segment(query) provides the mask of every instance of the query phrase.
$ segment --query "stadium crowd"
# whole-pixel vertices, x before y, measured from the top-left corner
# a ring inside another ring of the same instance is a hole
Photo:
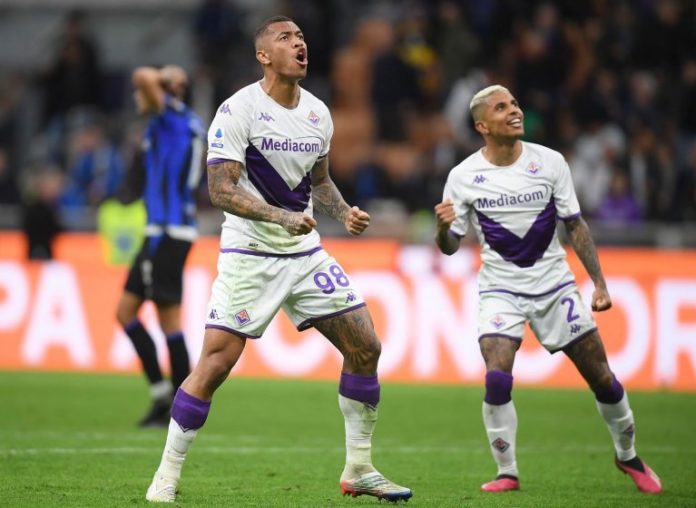
[[[676,224],[696,221],[696,14],[696,3],[675,0],[595,1],[590,2],[510,0],[369,1],[357,0],[263,2],[263,14],[232,0],[202,0],[190,18],[197,64],[191,69],[193,106],[207,123],[220,102],[242,86],[260,77],[247,45],[254,24],[250,20],[281,13],[296,19],[310,42],[311,77],[302,85],[330,104],[335,124],[331,153],[331,174],[347,200],[408,228],[377,230],[413,238],[420,219],[432,220],[432,206],[440,201],[447,173],[456,163],[481,146],[467,111],[474,92],[492,83],[502,83],[515,93],[525,112],[526,140],[541,143],[562,152],[570,164],[584,215],[596,222],[626,226],[655,222]],[[27,217],[37,210],[54,210],[65,228],[81,228],[86,213],[110,197],[117,196],[129,174],[138,166],[138,148],[144,122],[134,114],[130,69],[104,69],[94,26],[90,26],[90,11],[68,13],[52,65],[38,76],[9,71],[0,74],[0,205],[23,206]],[[33,104],[26,90],[35,90],[41,105],[40,118],[30,133],[18,127]],[[36,185],[48,179],[52,185]]]

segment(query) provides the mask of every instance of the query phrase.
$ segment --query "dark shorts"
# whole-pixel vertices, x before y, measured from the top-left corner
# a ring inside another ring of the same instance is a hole
[[[149,249],[153,238],[146,238],[129,272],[125,286],[126,290],[148,300],[163,304],[180,304],[182,299],[183,279],[183,270],[185,262],[192,245],[189,241],[174,239],[166,235],[160,239],[158,244],[154,250]]]

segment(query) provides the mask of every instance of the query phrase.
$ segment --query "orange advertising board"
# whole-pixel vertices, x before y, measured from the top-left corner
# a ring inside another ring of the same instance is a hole
[[[409,246],[390,241],[354,239],[342,240],[325,239],[322,244],[341,264],[366,299],[383,346],[380,368],[380,379],[405,382],[481,383],[484,370],[477,343],[477,288],[478,250],[467,248],[450,257],[439,254],[434,246]],[[138,362],[130,342],[117,325],[114,314],[126,275],[126,267],[108,266],[100,238],[91,234],[65,234],[58,239],[55,262],[25,261],[24,238],[18,233],[0,232],[0,369],[76,370],[109,372],[138,371]],[[646,249],[600,248],[600,257],[614,305],[611,311],[595,314],[613,371],[627,387],[696,391],[696,251],[661,251]],[[260,340],[250,341],[232,376],[293,377],[316,379],[337,379],[341,362],[337,351],[313,329],[299,333],[281,312]],[[207,303],[218,256],[218,238],[199,238],[186,265],[183,310],[183,329],[194,362],[202,345]],[[585,385],[563,353],[548,355],[528,331],[514,366],[516,384],[573,387]],[[141,318],[156,340],[166,370],[166,348],[151,305],[145,305]],[[585,302],[589,302],[592,287],[573,253],[569,257]]]

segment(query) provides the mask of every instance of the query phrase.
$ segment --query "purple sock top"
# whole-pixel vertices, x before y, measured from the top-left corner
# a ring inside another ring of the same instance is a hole
[[[380,386],[377,375],[370,376],[366,376],[342,372],[339,387],[339,393],[347,398],[362,402],[376,408],[380,399]]]
[[[615,404],[622,400],[624,393],[624,388],[614,375],[611,386],[607,387],[601,387],[593,391],[598,402],[606,404]]]
[[[173,402],[171,412],[171,416],[184,430],[195,429],[202,427],[206,420],[210,409],[211,401],[203,401],[185,392],[183,389],[179,388],[176,393]]]
[[[486,373],[485,382],[486,391],[484,399],[486,403],[493,405],[502,405],[511,401],[511,392],[513,384],[513,375],[500,371],[491,371]]]

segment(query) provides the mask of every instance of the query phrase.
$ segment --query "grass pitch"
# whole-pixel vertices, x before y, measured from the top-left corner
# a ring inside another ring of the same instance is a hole
[[[522,491],[494,495],[478,491],[479,485],[496,475],[481,421],[482,387],[384,385],[373,449],[374,463],[386,476],[415,490],[407,507],[696,507],[696,398],[695,394],[631,392],[630,398],[637,421],[637,444],[639,452],[662,477],[665,490],[659,497],[641,494],[613,464],[610,438],[589,391],[549,390],[516,387],[514,394],[519,419],[518,452]],[[134,424],[148,406],[146,384],[140,376],[0,372],[0,507],[99,507],[150,506],[143,497],[159,460],[166,433],[163,429],[137,429]],[[342,417],[338,408],[336,383],[232,378],[217,392],[208,422],[192,446],[184,468],[177,505],[187,507],[319,507],[380,506],[376,499],[364,496],[355,499],[339,495],[338,480],[344,458]]]

